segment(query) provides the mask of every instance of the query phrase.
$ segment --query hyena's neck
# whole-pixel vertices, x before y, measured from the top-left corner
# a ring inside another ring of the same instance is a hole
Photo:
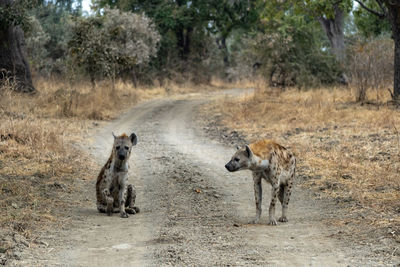
[[[110,169],[114,171],[115,172],[127,172],[128,170],[128,166],[127,159],[123,160],[123,161],[115,159],[117,158],[115,157],[114,157],[111,163]]]
[[[270,166],[270,164],[269,160],[265,159],[262,159],[262,158],[255,155],[254,154],[251,161],[250,168],[248,169],[255,171],[261,170],[262,171],[268,170]]]

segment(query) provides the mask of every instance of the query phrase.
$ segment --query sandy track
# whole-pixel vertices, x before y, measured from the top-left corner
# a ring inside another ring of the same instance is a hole
[[[77,207],[74,214],[75,218],[72,228],[56,233],[47,239],[51,246],[20,263],[20,265],[61,266],[158,266],[163,265],[196,266],[225,265],[322,266],[373,266],[380,264],[365,250],[344,245],[330,238],[333,232],[322,224],[326,210],[311,198],[308,192],[295,188],[289,208],[289,222],[275,227],[266,225],[270,186],[264,183],[262,224],[256,225],[246,224],[255,216],[255,209],[252,180],[250,172],[229,173],[223,168],[233,152],[233,148],[227,147],[209,139],[202,131],[195,120],[198,106],[222,94],[198,94],[187,96],[151,101],[138,106],[96,133],[95,142],[89,151],[101,162],[105,162],[111,147],[112,140],[111,130],[117,134],[133,130],[138,136],[138,144],[131,159],[131,172],[130,181],[136,186],[138,193],[137,204],[141,209],[141,213],[122,220],[117,214],[111,217],[96,213],[93,181],[89,193],[94,205],[88,207]],[[231,90],[227,94],[238,94],[238,90]]]

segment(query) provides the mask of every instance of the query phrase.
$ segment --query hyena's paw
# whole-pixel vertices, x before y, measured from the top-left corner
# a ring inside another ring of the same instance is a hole
[[[258,224],[259,223],[259,219],[257,218],[255,219],[250,221],[249,224]]]
[[[135,214],[140,212],[140,209],[137,207],[134,207],[130,208],[125,208],[125,211],[129,214]]]
[[[288,221],[287,217],[283,216],[279,218],[278,221],[281,222],[288,222]]]
[[[107,207],[106,212],[108,216],[112,216],[113,212],[113,207]]]
[[[270,219],[268,223],[267,224],[272,226],[276,226],[277,224],[276,220],[274,219]]]
[[[121,212],[120,215],[121,218],[127,218],[130,216],[125,212]]]

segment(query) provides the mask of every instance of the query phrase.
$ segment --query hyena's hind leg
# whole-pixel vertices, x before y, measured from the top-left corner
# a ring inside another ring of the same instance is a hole
[[[282,205],[282,215],[279,219],[280,222],[288,222],[287,215],[288,206],[290,198],[292,191],[293,184],[295,179],[296,167],[296,158],[292,156],[291,161],[290,159],[291,165],[290,172],[288,177],[287,182],[283,187],[281,186],[280,196],[282,193],[282,197],[280,197],[280,198]]]
[[[283,186],[281,184],[279,195],[279,199],[282,205],[282,216],[277,220],[280,222],[288,222],[287,215],[288,206],[291,194],[292,188],[292,182],[288,182],[288,184]]]
[[[271,191],[271,200],[269,208],[269,220],[267,224],[270,225],[274,226],[277,225],[275,218],[275,205],[279,196],[279,190],[280,188],[278,184],[276,183],[271,183],[272,186]]]
[[[112,208],[108,208],[108,204],[105,204],[101,202],[97,202],[97,210],[101,213],[108,213],[108,211],[111,211],[111,213],[115,213],[119,212],[119,208],[116,208],[115,206],[111,209]],[[112,200],[115,203],[113,196],[112,198],[111,196],[109,200],[108,198],[108,201],[110,204]],[[105,202],[107,203],[107,198]]]
[[[134,206],[136,198],[136,191],[134,187],[130,184],[127,187],[127,193],[125,205],[125,211],[130,214],[135,214],[140,212],[140,210],[139,208]]]
[[[97,208],[100,213],[106,213],[107,207],[108,206],[98,203],[97,204]]]
[[[102,204],[97,204],[97,208],[100,213],[107,213],[107,206]],[[113,207],[113,209],[111,213],[119,213],[119,208]]]

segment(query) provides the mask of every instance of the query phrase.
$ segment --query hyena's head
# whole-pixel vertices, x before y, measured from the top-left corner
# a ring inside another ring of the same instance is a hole
[[[130,158],[131,151],[133,146],[137,144],[137,137],[135,133],[133,133],[129,136],[128,137],[125,133],[119,136],[115,136],[113,132],[114,139],[113,150],[113,152],[115,157],[117,161],[125,161]]]
[[[253,154],[249,146],[246,145],[246,146],[242,148],[238,147],[236,152],[232,157],[231,159],[225,166],[226,169],[231,172],[236,172],[234,171],[249,169],[251,166]]]

